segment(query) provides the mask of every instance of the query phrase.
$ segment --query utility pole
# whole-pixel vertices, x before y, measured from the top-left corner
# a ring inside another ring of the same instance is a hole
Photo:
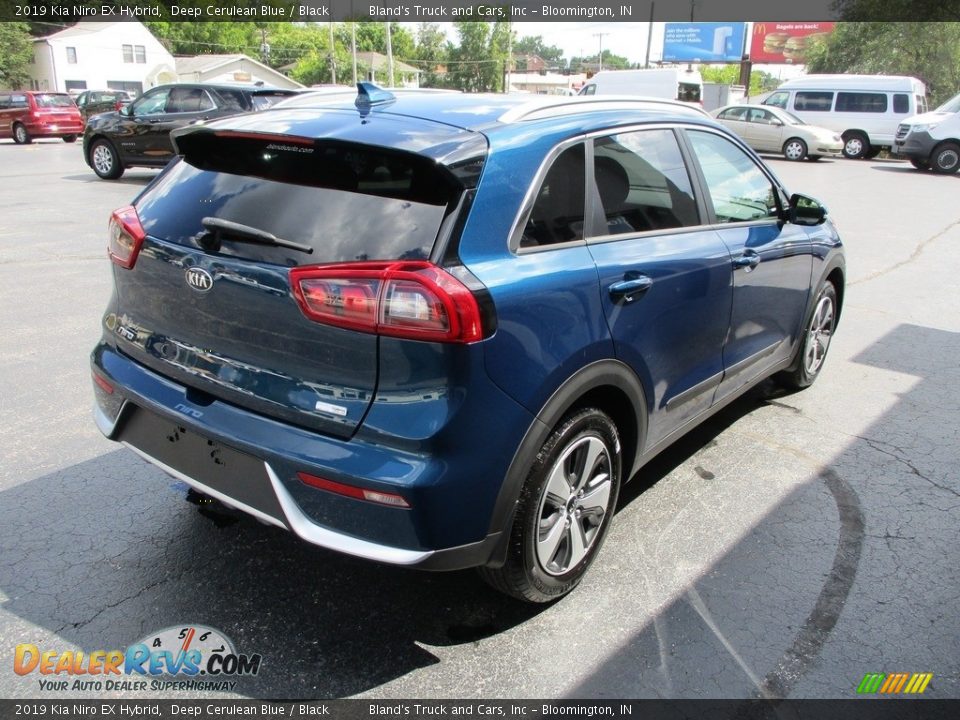
[[[356,21],[351,21],[351,41],[352,63],[352,71],[353,85],[356,86],[358,79],[357,57],[356,42]]]
[[[505,75],[504,92],[505,94],[510,92],[511,77],[511,73],[513,61],[512,54],[512,20],[508,20],[508,51],[507,64],[505,70]]]
[[[653,30],[655,2],[651,2],[650,13],[649,17],[647,39],[645,61],[644,66],[647,70],[650,66],[650,56]]]
[[[395,85],[394,68],[394,63],[392,49],[392,43],[391,22],[386,22],[386,40],[388,83],[388,87],[393,88]]]
[[[611,33],[594,33],[594,36],[599,38],[599,44],[598,67],[598,72],[603,70],[602,61],[602,37]]]
[[[331,83],[335,86],[337,82],[336,77],[336,72],[335,53],[333,20],[330,20],[329,25],[330,55],[329,53],[331,75]]]

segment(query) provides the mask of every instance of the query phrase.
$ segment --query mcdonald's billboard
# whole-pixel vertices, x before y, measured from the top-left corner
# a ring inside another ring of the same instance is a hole
[[[797,23],[756,22],[753,27],[750,49],[750,58],[753,63],[782,64],[803,64],[806,59],[806,48],[813,39],[825,36],[833,30],[835,22]]]

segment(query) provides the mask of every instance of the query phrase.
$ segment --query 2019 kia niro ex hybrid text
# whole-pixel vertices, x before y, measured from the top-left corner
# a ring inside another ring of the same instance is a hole
[[[619,489],[648,459],[702,420],[772,373],[794,389],[810,385],[820,372],[842,305],[845,269],[840,239],[818,202],[788,192],[749,148],[697,110],[669,101],[396,93],[362,85],[356,102],[303,95],[273,109],[175,132],[178,157],[109,225],[115,289],[103,320],[103,338],[92,353],[97,423],[104,433],[202,492],[321,546],[368,559],[429,569],[476,567],[496,588],[529,601],[549,601],[571,591],[594,559],[611,522]]]

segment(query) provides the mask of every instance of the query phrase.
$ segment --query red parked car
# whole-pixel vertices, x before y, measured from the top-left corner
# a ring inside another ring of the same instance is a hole
[[[80,112],[73,100],[67,93],[35,91],[0,91],[0,138],[13,138],[17,144],[26,144],[39,137],[59,137],[69,143],[74,142],[84,131],[84,121]]]

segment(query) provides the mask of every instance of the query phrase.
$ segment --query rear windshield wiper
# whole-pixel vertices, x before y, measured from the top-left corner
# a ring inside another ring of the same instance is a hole
[[[220,248],[222,236],[227,236],[234,240],[270,246],[288,248],[309,254],[313,254],[313,248],[307,245],[280,238],[264,230],[238,223],[214,217],[204,217],[200,223],[211,233],[201,237],[199,242],[205,249],[214,251]]]

